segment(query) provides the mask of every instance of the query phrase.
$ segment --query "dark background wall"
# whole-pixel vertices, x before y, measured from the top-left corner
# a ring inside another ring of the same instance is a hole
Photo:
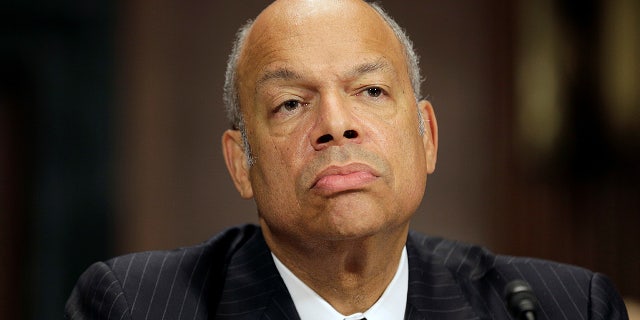
[[[87,263],[87,259],[100,259],[113,250],[113,168],[113,113],[116,109],[113,104],[114,46],[114,14],[108,2],[77,2],[70,1],[28,2],[10,0],[0,4],[0,319],[60,319],[60,310],[72,280]]]
[[[257,221],[253,202],[240,199],[228,177],[221,154],[220,136],[227,127],[221,100],[223,74],[234,33],[244,21],[255,16],[270,1],[109,1],[75,2],[61,0],[44,3],[5,1],[0,7],[0,314],[1,318],[59,319],[65,301],[77,277],[91,262],[131,251],[170,248],[197,243],[230,225]],[[498,252],[547,258],[577,264],[609,274],[626,297],[640,297],[640,232],[640,92],[640,7],[633,0],[550,1],[460,1],[382,2],[408,31],[421,55],[425,92],[434,104],[440,127],[440,151],[436,173],[429,178],[427,194],[414,219],[413,228],[427,233],[483,244]]]

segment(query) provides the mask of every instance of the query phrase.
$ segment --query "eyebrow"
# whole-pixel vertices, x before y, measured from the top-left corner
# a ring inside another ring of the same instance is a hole
[[[279,69],[271,70],[266,72],[261,76],[257,82],[256,87],[260,87],[265,83],[274,80],[297,80],[302,78],[302,76],[294,71],[286,68],[277,68]]]
[[[389,63],[381,58],[377,60],[372,62],[366,62],[356,66],[352,71],[348,73],[350,78],[357,78],[363,75],[380,71],[388,71],[392,69]]]
[[[347,72],[347,77],[353,79],[363,76],[363,75],[380,71],[387,71],[392,70],[391,65],[384,59],[381,58],[375,61],[362,63],[353,67],[351,71]],[[302,75],[290,69],[283,67],[267,71],[259,78],[256,84],[256,87],[262,87],[266,82],[282,80],[284,81],[293,80],[298,80],[303,78]]]

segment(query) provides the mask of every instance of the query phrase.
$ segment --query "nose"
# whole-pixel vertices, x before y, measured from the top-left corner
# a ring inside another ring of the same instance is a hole
[[[338,97],[327,98],[322,101],[318,107],[317,112],[315,126],[311,133],[311,142],[316,150],[321,150],[330,146],[338,146],[347,143],[359,143],[361,139],[361,134],[357,124],[358,122],[353,113],[348,107],[348,104]]]

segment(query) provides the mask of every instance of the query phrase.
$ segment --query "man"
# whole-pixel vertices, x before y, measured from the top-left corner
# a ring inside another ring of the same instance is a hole
[[[225,93],[228,114],[234,128],[225,132],[222,139],[224,155],[231,176],[242,197],[256,199],[261,226],[243,226],[227,230],[202,245],[169,252],[148,252],[129,255],[93,265],[82,275],[67,304],[66,315],[72,319],[365,319],[372,320],[407,319],[510,319],[502,292],[513,279],[528,281],[537,299],[537,319],[627,319],[625,308],[608,278],[580,268],[537,260],[496,256],[480,248],[409,233],[409,222],[424,194],[427,175],[435,170],[438,141],[437,124],[431,103],[420,99],[420,76],[413,47],[400,28],[376,5],[357,0],[277,0],[240,31],[228,65]]]

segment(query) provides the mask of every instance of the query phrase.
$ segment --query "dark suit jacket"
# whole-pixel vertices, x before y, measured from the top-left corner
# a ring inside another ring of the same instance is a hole
[[[300,319],[288,291],[275,266],[260,229],[255,226],[247,225],[229,229],[201,245],[170,251],[136,253],[93,264],[79,279],[65,307],[66,318],[74,319]],[[514,279],[523,279],[529,283],[539,299],[538,319],[628,319],[625,306],[611,283],[605,276],[577,267],[541,260],[494,255],[482,248],[425,236],[411,232],[407,241],[409,265],[409,287],[405,319],[510,319],[502,295],[505,284]]]

